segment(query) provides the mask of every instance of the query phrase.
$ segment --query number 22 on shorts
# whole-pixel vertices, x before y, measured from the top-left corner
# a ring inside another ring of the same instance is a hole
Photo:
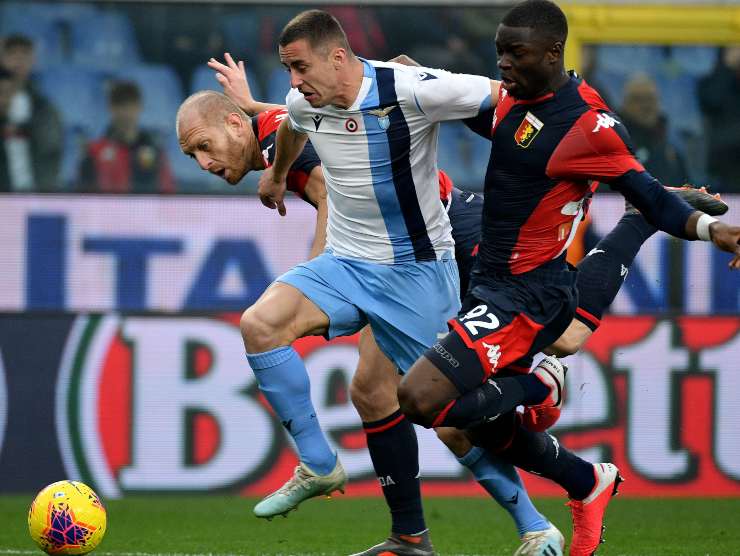
[[[488,309],[487,305],[478,305],[472,309],[462,317],[459,320],[466,328],[472,336],[478,336],[478,329],[495,330],[500,326],[500,320],[492,313],[488,312]],[[473,319],[478,319],[481,318],[480,320],[470,320]]]

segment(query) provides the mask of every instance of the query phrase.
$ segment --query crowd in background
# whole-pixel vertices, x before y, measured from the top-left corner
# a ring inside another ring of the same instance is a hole
[[[0,125],[2,129],[0,153],[0,192],[201,193],[253,192],[256,177],[251,176],[236,190],[199,170],[194,162],[180,153],[174,130],[174,114],[186,94],[205,88],[220,88],[205,64],[211,56],[221,59],[225,50],[246,62],[254,96],[281,104],[290,85],[277,57],[276,40],[281,28],[299,8],[202,5],[59,4],[6,2],[0,5]],[[735,161],[740,149],[740,48],[592,45],[584,53],[583,74],[619,115],[631,133],[636,155],[655,176],[671,186],[690,181],[710,184],[715,191],[740,193],[740,168]],[[494,36],[501,14],[498,8],[335,7],[328,8],[342,21],[354,50],[365,58],[386,59],[404,52],[427,66],[496,77]],[[481,190],[488,154],[488,143],[459,124],[445,124],[440,134],[439,162],[462,188]]]

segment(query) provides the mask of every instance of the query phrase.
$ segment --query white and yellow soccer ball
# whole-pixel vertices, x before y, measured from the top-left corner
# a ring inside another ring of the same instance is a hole
[[[44,552],[54,555],[80,555],[89,553],[99,545],[105,533],[107,520],[105,509],[96,493],[88,486],[81,482],[65,480],[53,483],[41,490],[31,504],[28,515],[29,535]]]

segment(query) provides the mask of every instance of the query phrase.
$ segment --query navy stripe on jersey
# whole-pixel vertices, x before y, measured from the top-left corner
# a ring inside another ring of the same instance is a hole
[[[364,62],[365,76],[372,79],[373,84],[361,105],[368,143],[368,152],[374,192],[387,232],[393,252],[394,261],[403,261],[413,253],[413,247],[411,243],[395,189],[392,185],[393,179],[393,170],[390,163],[391,157],[386,131],[380,127],[379,118],[368,111],[379,107],[377,80],[374,66]]]
[[[414,251],[416,261],[436,260],[436,254],[428,235],[425,221],[419,203],[411,169],[410,156],[410,132],[404,116],[402,110],[396,109],[389,112],[390,124],[387,134],[391,160],[394,184],[399,203]],[[379,100],[379,106],[386,107],[397,103],[394,72],[392,68],[375,67]]]

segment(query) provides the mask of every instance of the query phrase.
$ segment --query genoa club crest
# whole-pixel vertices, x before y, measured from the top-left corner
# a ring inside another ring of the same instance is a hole
[[[523,148],[527,148],[537,135],[544,125],[539,119],[530,112],[527,112],[524,119],[517,129],[514,135],[514,139],[519,146]]]

